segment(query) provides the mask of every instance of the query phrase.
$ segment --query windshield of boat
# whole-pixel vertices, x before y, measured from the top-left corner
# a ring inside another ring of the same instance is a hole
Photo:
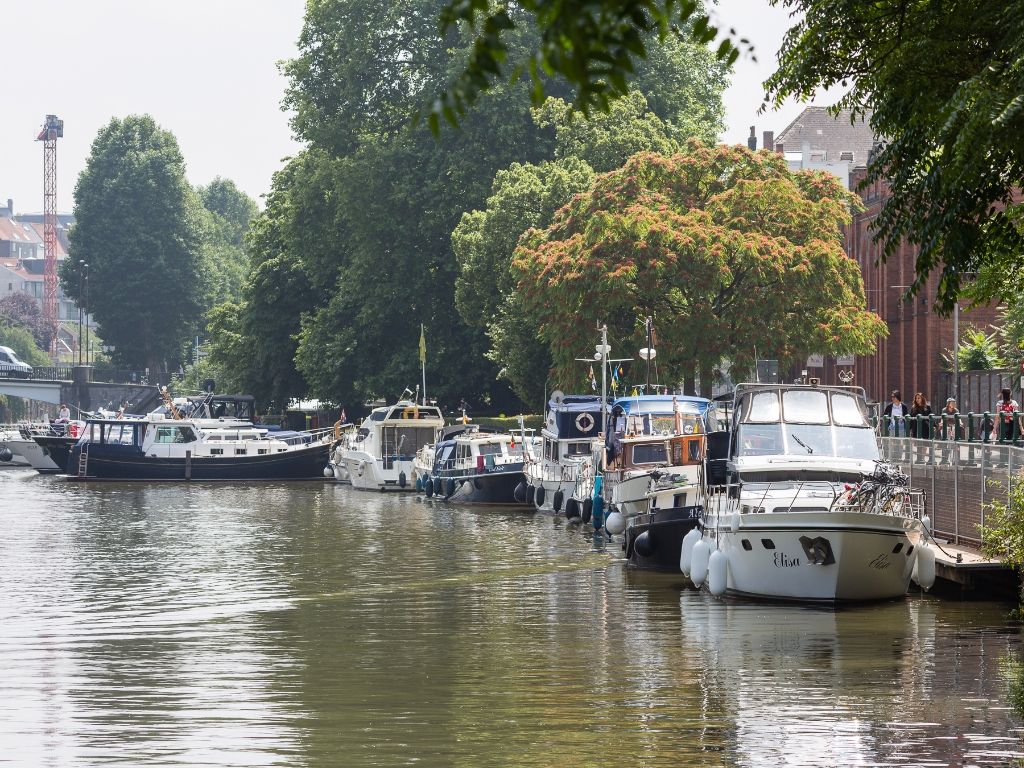
[[[879,453],[874,433],[866,419],[861,401],[851,393],[809,389],[755,391],[746,396],[741,404],[733,447],[733,456],[752,456],[775,455],[833,457],[860,459],[878,459]]]
[[[640,444],[634,445],[632,449],[632,465],[662,463],[666,463],[666,456],[665,443],[660,443]]]

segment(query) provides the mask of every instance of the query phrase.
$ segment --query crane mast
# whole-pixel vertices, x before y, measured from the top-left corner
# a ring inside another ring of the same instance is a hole
[[[58,314],[58,286],[56,257],[57,247],[57,210],[56,149],[57,139],[63,137],[63,122],[54,115],[47,115],[45,123],[36,140],[44,142],[44,209],[43,213],[44,275],[43,315],[50,334],[50,353],[56,360],[59,318]]]

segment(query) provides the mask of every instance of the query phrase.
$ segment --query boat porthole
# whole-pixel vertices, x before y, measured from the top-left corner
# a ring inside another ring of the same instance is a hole
[[[775,545],[773,540],[765,538],[760,540],[764,548],[768,550],[775,550]]]
[[[914,550],[914,546],[912,545],[907,548],[905,555],[910,556]]]
[[[752,545],[748,539],[742,539],[741,542],[742,546],[745,551],[752,551]]]
[[[899,541],[895,546],[892,551],[893,554],[897,554],[901,551],[903,547],[903,543]]]

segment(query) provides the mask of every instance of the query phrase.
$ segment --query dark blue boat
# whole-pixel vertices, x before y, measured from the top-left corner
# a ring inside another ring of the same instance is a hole
[[[435,447],[433,468],[430,477],[424,480],[423,485],[426,495],[463,503],[503,505],[518,505],[522,503],[515,499],[515,489],[524,479],[523,470],[526,446],[512,435],[479,428],[475,425],[459,425],[445,429]]]
[[[227,440],[214,440],[189,421],[150,417],[142,420],[89,419],[82,438],[73,446],[68,460],[67,474],[76,479],[142,480],[283,480],[322,479],[332,444],[329,438],[322,438],[311,444],[292,445],[272,438]]]

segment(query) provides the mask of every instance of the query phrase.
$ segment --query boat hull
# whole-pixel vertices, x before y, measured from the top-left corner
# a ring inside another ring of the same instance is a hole
[[[7,446],[16,456],[28,462],[32,468],[43,474],[62,472],[61,467],[54,461],[50,454],[31,438],[7,439]]]
[[[734,596],[787,601],[828,603],[880,601],[904,597],[908,589],[920,537],[920,523],[914,519],[870,513],[800,513],[740,514],[738,529],[733,533],[730,523],[719,528],[717,534],[718,547],[728,558],[726,594]],[[716,537],[705,535],[714,550]]]
[[[415,481],[413,477],[413,459],[392,461],[392,468],[384,468],[383,462],[366,453],[356,452],[348,452],[343,457],[343,467],[353,488],[364,490],[404,492],[415,492]],[[401,483],[403,472],[406,480],[405,485]]]
[[[34,435],[33,440],[48,456],[57,468],[54,472],[61,473],[69,472],[68,465],[71,452],[78,440],[77,438],[52,435]]]
[[[129,447],[93,445],[89,447],[85,476],[79,477],[76,472],[81,448],[76,445],[69,456],[69,478],[88,480],[262,480],[294,480],[323,479],[323,470],[327,465],[331,446],[325,443],[298,448],[283,452],[262,455],[173,458],[147,456],[137,449]]]
[[[688,506],[660,510],[634,518],[624,532],[623,549],[626,555],[628,566],[632,568],[675,573],[679,572],[682,541],[687,533],[697,527],[702,507]]]
[[[434,491],[434,497],[447,501],[461,503],[519,506],[526,504],[515,500],[515,488],[524,481],[524,473],[520,470],[504,472],[491,472],[467,474],[448,474],[433,478],[435,485],[440,484],[442,491]]]

